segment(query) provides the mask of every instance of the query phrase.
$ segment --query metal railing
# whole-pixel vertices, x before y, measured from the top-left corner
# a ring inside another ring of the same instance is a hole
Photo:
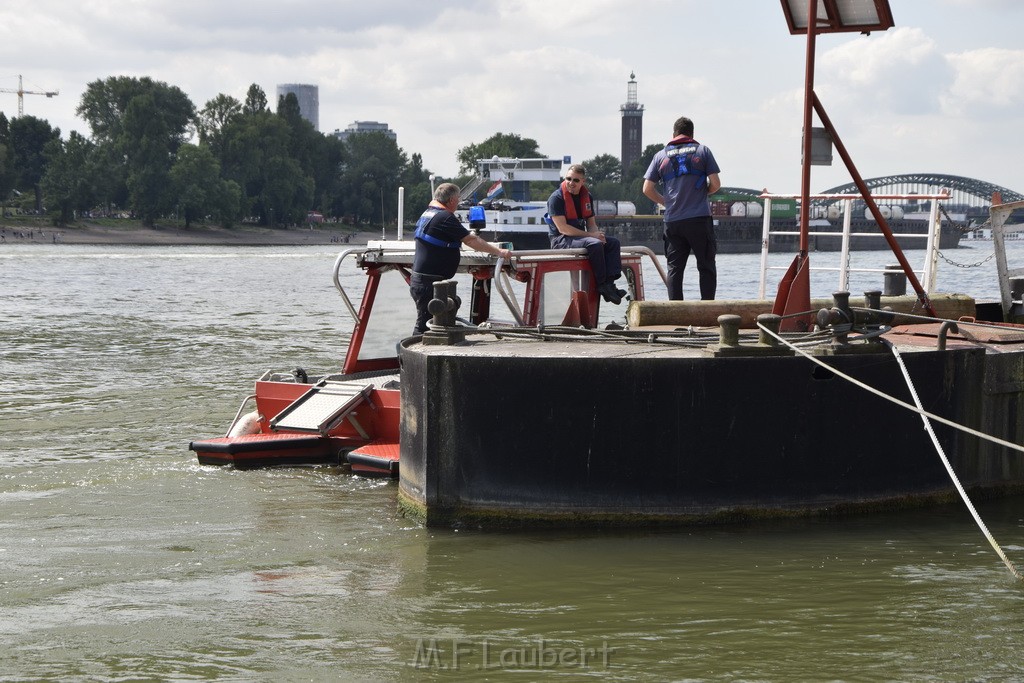
[[[810,271],[839,271],[838,291],[849,291],[849,277],[851,272],[889,272],[885,269],[867,268],[850,268],[849,263],[850,241],[852,237],[867,237],[884,238],[881,230],[870,232],[851,232],[853,201],[864,200],[860,195],[840,194],[819,194],[810,196],[810,200],[823,199],[840,201],[843,206],[841,231],[808,231],[809,236],[841,237],[840,267],[811,267]],[[921,233],[899,233],[899,239],[925,239],[926,243],[922,282],[928,293],[934,293],[941,224],[938,217],[938,201],[949,199],[949,193],[944,192],[933,194],[898,194],[870,195],[875,200],[930,200],[930,207],[927,232]],[[768,270],[784,270],[789,266],[768,266],[771,236],[800,236],[800,230],[771,230],[771,207],[773,199],[801,199],[799,194],[777,194],[765,193],[760,196],[764,201],[764,212],[760,269],[759,298],[766,299]]]
[[[1008,264],[1005,245],[1006,234],[1009,227],[1018,228],[1020,226],[1007,226],[1006,221],[1014,210],[1024,208],[1024,200],[1010,203],[994,205],[990,207],[990,219],[993,242],[996,259],[997,274],[999,279],[1001,304],[1004,320],[1008,320],[1013,301],[1013,280],[1024,276],[1024,268],[1010,268]]]

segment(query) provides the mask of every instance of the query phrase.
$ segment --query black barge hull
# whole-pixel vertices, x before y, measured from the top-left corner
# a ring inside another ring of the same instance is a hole
[[[625,351],[617,345],[485,341],[449,347],[426,347],[407,339],[400,351],[403,370],[400,493],[402,508],[429,526],[477,525],[484,526],[621,524],[625,525],[688,524],[893,508],[955,498],[954,489],[918,417],[797,356],[714,357],[705,352],[671,349]],[[990,354],[979,348],[906,352],[903,357],[927,411],[1019,444],[1024,438],[1024,356],[1021,352]],[[963,485],[976,490],[1005,493],[1024,487],[1024,457],[937,423],[934,428]],[[828,357],[833,366],[894,397],[912,401],[892,354],[881,351]]]

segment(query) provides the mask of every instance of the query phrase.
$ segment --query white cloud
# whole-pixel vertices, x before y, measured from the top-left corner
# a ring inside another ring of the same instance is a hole
[[[1007,114],[1018,117],[1024,102],[1024,50],[996,48],[987,48],[965,52],[949,54],[946,58],[956,74],[943,99],[944,110],[953,116],[973,115],[985,118]]]
[[[938,111],[942,90],[951,77],[951,71],[934,41],[920,28],[907,27],[894,29],[884,33],[858,37],[826,52],[820,60],[822,69],[817,73],[825,85],[817,89],[822,99],[828,102],[842,102],[844,106],[857,107],[868,117],[886,117],[894,113],[909,115],[922,115]]]
[[[74,111],[88,82],[116,75],[149,76],[183,89],[198,107],[221,92],[242,98],[252,82],[273,97],[277,83],[299,82],[319,85],[321,130],[328,132],[360,119],[388,122],[406,153],[421,152],[426,167],[442,175],[456,172],[456,150],[500,131],[533,137],[546,154],[586,159],[601,153],[619,154],[619,106],[625,99],[628,73],[636,71],[640,102],[645,105],[644,145],[664,142],[676,117],[686,114],[695,120],[698,137],[713,147],[727,184],[787,191],[797,190],[805,40],[788,34],[778,2],[671,0],[594,0],[564,7],[541,0],[467,0],[427,3],[420,0],[297,0],[220,3],[203,0],[84,0],[80,4],[45,0],[9,0],[0,7],[0,88],[13,89],[22,73],[27,88],[61,91],[59,98],[25,96],[25,111],[67,131],[88,132]],[[1024,4],[1017,1],[902,0],[894,6],[897,28],[870,36],[832,35],[819,38],[816,89],[864,175],[884,175],[928,161],[934,141],[956,133],[957,139],[974,141],[970,162],[935,161],[932,170],[959,173],[965,162],[980,169],[984,179],[1024,189],[1015,160],[1023,155],[1016,132],[1024,128],[1024,60],[1018,46]],[[845,182],[845,171],[838,167],[814,170],[815,186]],[[0,93],[0,111],[16,115],[16,96]],[[1001,141],[997,150],[983,143],[995,136]]]

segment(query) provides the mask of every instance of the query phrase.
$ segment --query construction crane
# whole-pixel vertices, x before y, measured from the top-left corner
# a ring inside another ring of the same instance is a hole
[[[44,95],[49,98],[59,95],[59,91],[40,91],[24,90],[22,83],[22,76],[18,75],[18,87],[15,91],[14,89],[0,88],[0,92],[5,93],[16,93],[18,96],[18,115],[23,116],[23,97],[25,94]]]

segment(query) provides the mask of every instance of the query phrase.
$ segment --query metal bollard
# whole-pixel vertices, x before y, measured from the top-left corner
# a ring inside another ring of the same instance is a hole
[[[762,326],[776,335],[779,334],[782,319],[779,315],[767,313],[757,315],[757,321],[759,324],[759,344],[769,346],[779,346],[780,343],[776,337],[760,328]]]
[[[850,306],[850,293],[846,291],[833,292],[834,310],[839,312],[838,319],[833,319],[833,327],[836,332],[835,337],[835,342],[839,344],[848,344],[848,333],[854,321],[854,316]]]
[[[741,316],[733,314],[725,314],[718,317],[717,320],[720,326],[720,345],[724,347],[735,347],[739,346],[739,327],[742,319]]]
[[[423,336],[423,343],[429,345],[453,344],[465,340],[465,332],[456,328],[456,318],[461,302],[456,292],[457,284],[456,280],[444,280],[433,283],[434,297],[428,304],[428,310],[432,316],[430,328]]]
[[[900,264],[890,264],[885,266],[884,281],[884,296],[902,296],[906,294],[907,288],[907,277]]]

